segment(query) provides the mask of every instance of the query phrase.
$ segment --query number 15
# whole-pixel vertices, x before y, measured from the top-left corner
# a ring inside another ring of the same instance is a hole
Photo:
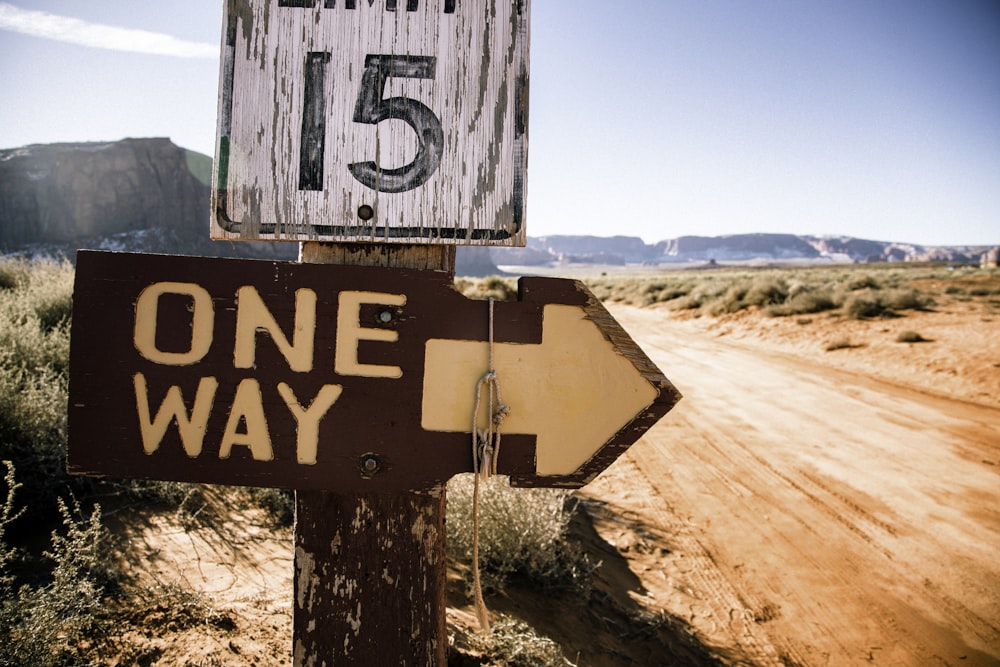
[[[443,152],[444,138],[441,122],[431,109],[419,101],[404,97],[384,98],[386,80],[391,77],[430,79],[435,77],[436,57],[426,56],[368,54],[366,59],[353,117],[354,122],[374,125],[388,119],[398,119],[408,124],[416,133],[418,148],[413,161],[403,167],[383,169],[374,161],[355,162],[346,166],[354,178],[369,188],[385,193],[398,193],[412,190],[426,183],[439,166]],[[329,52],[310,52],[306,57],[304,99],[299,167],[299,190],[323,190],[326,118],[325,77],[331,57]]]

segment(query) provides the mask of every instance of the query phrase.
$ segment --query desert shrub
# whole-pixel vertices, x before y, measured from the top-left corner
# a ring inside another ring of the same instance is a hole
[[[289,526],[293,524],[295,508],[294,492],[286,489],[249,487],[250,498],[259,506],[265,510],[278,525]]]
[[[72,301],[73,269],[69,262],[46,260],[7,260],[0,263],[0,274],[6,287],[0,291],[0,458],[11,460],[21,473],[22,499],[33,515],[53,511],[56,496],[63,491],[68,480],[65,469],[66,414],[69,356],[69,322]]]
[[[933,305],[933,300],[914,289],[892,289],[885,292],[880,295],[880,300],[883,306],[887,309],[895,311],[906,310],[924,310]]]
[[[730,313],[734,313],[744,308],[744,299],[749,288],[746,283],[738,283],[729,286],[722,294],[702,303],[701,307],[711,315],[716,316]]]
[[[724,290],[717,290],[714,295],[710,290],[700,300],[700,307],[709,314],[715,316],[738,312],[752,307],[763,308],[783,303],[788,296],[788,287],[784,280],[779,277],[768,275],[749,277],[737,275],[725,280]]]
[[[22,497],[35,513],[42,508],[51,508],[66,482],[65,459],[67,378],[45,367],[32,372],[18,368],[5,368],[0,364],[0,457],[10,460],[21,470],[25,489]]]
[[[844,337],[832,341],[824,348],[827,352],[845,349],[852,349],[861,347],[861,345],[853,343],[850,338]]]
[[[491,625],[493,631],[487,637],[457,629],[454,645],[458,648],[472,651],[481,656],[480,664],[503,665],[510,667],[572,667],[572,663],[567,661],[558,645],[550,639],[540,635],[529,625],[512,617],[501,614],[498,620]]]
[[[843,307],[845,315],[853,319],[868,319],[878,317],[890,317],[903,310],[925,310],[933,304],[933,300],[915,289],[894,289],[880,291],[866,290],[852,293],[846,296]]]
[[[614,278],[601,277],[603,278],[584,280],[585,283],[598,299],[605,301],[641,305],[649,305],[654,302],[655,291],[647,292],[644,284],[640,286],[640,281],[635,278],[626,278],[622,277]]]
[[[870,290],[877,290],[882,288],[879,283],[874,277],[869,274],[849,276],[845,286],[849,291]]]
[[[765,314],[774,317],[817,313],[832,310],[838,307],[833,296],[827,289],[821,289],[797,291],[784,302],[767,306],[763,309]]]
[[[852,319],[866,319],[878,317],[888,313],[888,309],[883,305],[879,295],[869,290],[865,290],[860,292],[849,294],[844,301],[843,310],[845,315]]]
[[[37,295],[37,300],[35,306],[35,312],[42,330],[48,332],[54,329],[68,324],[72,314],[72,292],[59,292]]]
[[[687,295],[690,289],[688,286],[679,285],[677,286],[669,286],[661,290],[655,294],[655,302],[659,303],[671,301]]]
[[[68,261],[47,259],[27,260],[6,259],[0,262],[0,287],[5,293],[0,301],[0,311],[8,318],[18,321],[32,313],[39,319],[45,331],[68,321],[71,312],[74,269]]]
[[[644,306],[667,302],[686,295],[690,290],[690,286],[683,281],[671,278],[667,279],[657,277],[640,280],[621,281],[619,286],[615,291],[617,300]]]
[[[575,506],[571,491],[557,489],[511,488],[506,477],[496,476],[481,484],[479,527],[479,552],[481,575],[485,587],[499,589],[508,577],[518,575],[544,586],[574,585],[593,568],[588,564],[579,546],[567,541],[568,529]],[[449,483],[447,491],[448,547],[451,556],[458,560],[471,561],[473,542],[472,506],[474,479],[471,474],[456,475]]]
[[[744,302],[748,306],[764,307],[783,303],[787,299],[789,292],[788,286],[784,280],[778,277],[768,276],[762,276],[752,281],[744,298]]]
[[[10,261],[0,264],[0,290],[14,289],[19,284],[21,277],[21,273],[18,269],[15,263]]]
[[[124,601],[128,609],[128,621],[133,625],[147,631],[151,627],[166,626],[171,629],[182,630],[197,627],[211,626],[224,631],[232,631],[236,629],[236,622],[230,611],[216,609],[209,597],[199,591],[182,587],[174,583],[159,583],[151,587],[133,590],[130,598]]]
[[[659,281],[652,281],[644,284],[639,290],[639,294],[644,296],[655,295],[668,288],[669,284]]]
[[[0,275],[8,276],[4,281],[6,287],[0,291],[0,367],[12,368],[19,367],[30,371],[46,366],[64,373],[68,366],[69,340],[68,323],[72,305],[73,269],[68,263],[38,260],[31,262],[9,260],[0,264]]]
[[[902,343],[911,343],[928,342],[930,341],[917,332],[911,331],[903,331],[896,337],[896,341]]]
[[[459,279],[455,284],[457,289],[468,298],[479,299],[492,299],[502,301],[513,300],[517,298],[517,289],[513,282],[498,276],[492,276],[487,278],[477,279]]]
[[[13,549],[7,545],[6,538],[7,528],[23,514],[23,510],[16,510],[14,502],[17,492],[21,489],[21,484],[16,482],[14,472],[15,468],[10,461],[3,461],[5,468],[5,501],[0,510],[0,605],[4,604],[1,600],[9,600],[12,596],[14,578],[10,572],[10,564],[14,557],[15,553]]]
[[[15,579],[10,571],[14,553],[4,542],[6,529],[18,513],[13,511],[15,494],[21,487],[14,480],[14,467],[5,461],[7,494],[0,521],[0,591],[0,665],[36,665],[40,666],[74,664],[73,649],[78,642],[94,634],[104,584],[111,576],[103,564],[107,562],[103,547],[106,535],[100,519],[100,507],[95,505],[89,517],[83,516],[77,501],[68,506],[60,497],[58,504],[64,532],[52,531],[51,548],[43,554],[52,564],[50,580],[42,585],[24,584],[15,590]]]
[[[706,280],[695,285],[686,295],[671,301],[670,307],[679,310],[687,310],[700,309],[709,304],[726,295],[729,291],[730,286],[721,280]]]
[[[614,284],[613,282],[604,280],[591,280],[586,282],[587,286],[598,299],[602,301],[610,301],[612,295]]]

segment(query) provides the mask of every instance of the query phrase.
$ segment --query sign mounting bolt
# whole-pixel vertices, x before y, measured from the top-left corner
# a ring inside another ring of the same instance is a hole
[[[365,454],[360,459],[360,468],[363,475],[367,477],[373,476],[379,472],[381,468],[381,462],[378,456],[374,454]]]

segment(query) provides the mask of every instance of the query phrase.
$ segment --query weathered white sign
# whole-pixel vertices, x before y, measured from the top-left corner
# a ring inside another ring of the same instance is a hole
[[[529,0],[230,0],[226,3],[213,197],[212,238],[226,239],[525,245],[528,87]]]

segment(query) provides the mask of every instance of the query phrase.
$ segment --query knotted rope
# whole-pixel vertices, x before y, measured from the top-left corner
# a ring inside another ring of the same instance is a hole
[[[494,298],[489,298],[489,371],[477,382],[475,403],[472,418],[472,447],[474,478],[473,501],[473,549],[472,557],[474,594],[477,617],[481,628],[486,634],[490,633],[488,613],[482,594],[479,565],[479,506],[480,480],[484,482],[496,473],[501,437],[501,426],[509,411],[509,407],[503,404],[500,391],[500,383],[494,365]],[[485,429],[478,428],[480,410],[483,402],[483,392],[485,386],[489,419]]]

